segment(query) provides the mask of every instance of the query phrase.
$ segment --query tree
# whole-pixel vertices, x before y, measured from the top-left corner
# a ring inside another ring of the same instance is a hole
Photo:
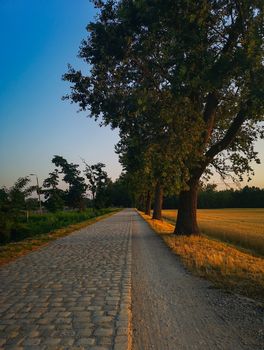
[[[48,209],[49,211],[54,212],[59,211],[57,210],[62,210],[64,205],[64,200],[65,194],[63,190],[58,188],[59,182],[59,172],[56,168],[53,172],[49,173],[49,177],[44,180],[43,184],[44,190],[42,190],[42,194],[43,193],[46,200],[45,205]]]
[[[244,188],[239,191],[235,191],[233,194],[234,200],[236,204],[236,207],[245,208],[252,207],[259,208],[263,208],[264,198],[264,189],[260,189],[257,187],[251,187],[245,186]]]
[[[116,147],[116,151],[119,155],[119,160],[122,165],[124,170],[128,173],[133,184],[133,188],[137,195],[140,209],[145,211],[146,215],[150,215],[151,207],[151,200],[154,196],[153,215],[153,219],[162,219],[162,211],[163,195],[174,194],[179,191],[179,187],[180,179],[182,175],[180,163],[180,156],[176,148],[175,138],[171,137],[167,138],[168,134],[156,135],[153,138],[145,133],[143,138],[139,131],[136,127],[125,135],[121,135],[121,139]],[[179,166],[175,168],[175,161]]]
[[[217,185],[207,183],[206,185],[204,184],[200,184],[198,191],[198,208],[216,208],[217,206],[216,199],[217,189],[216,191]]]
[[[38,198],[34,198],[30,197],[32,198],[27,198],[26,201],[26,207],[28,211],[38,211],[39,209],[39,202]]]
[[[135,207],[134,191],[131,185],[130,180],[127,173],[122,173],[119,178],[110,185],[110,191],[111,205],[118,207],[124,207],[128,208],[131,207]]]
[[[14,184],[10,189],[4,188],[4,187],[0,189],[0,243],[4,243],[9,241],[13,225],[18,219],[23,211],[28,210],[27,205],[27,199],[32,193],[36,188],[35,186],[28,186],[30,181],[29,177],[20,177]]]
[[[115,148],[118,155],[119,153],[119,160],[123,167],[124,175],[122,175],[126,177],[127,182],[133,190],[135,203],[140,210],[144,210],[147,215],[150,215],[151,209],[151,201],[152,193],[155,181],[153,178],[148,157],[147,156],[148,143],[146,141],[142,143],[142,139],[134,131],[133,135],[124,135],[118,143]]]
[[[7,188],[3,187],[0,190],[0,210],[3,211],[7,211],[9,207],[10,202],[9,201],[8,192]]]
[[[0,244],[4,243],[8,241],[10,236],[11,226],[10,207],[10,202],[8,196],[8,192],[7,188],[3,187],[0,190]]]
[[[250,174],[252,170],[250,161],[259,161],[253,147],[254,141],[263,136],[263,130],[258,122],[263,121],[264,101],[264,90],[263,39],[264,33],[263,2],[256,0],[232,1],[228,0],[200,1],[143,1],[114,1],[96,2],[101,10],[95,22],[89,24],[88,29],[90,33],[88,39],[81,44],[80,55],[92,68],[89,76],[85,76],[80,72],[71,68],[64,78],[72,83],[72,92],[69,98],[96,119],[102,116],[105,124],[120,128],[122,134],[130,133],[136,125],[141,131],[141,138],[144,134],[156,141],[156,133],[163,135],[166,140],[174,146],[179,158],[176,163],[168,162],[172,169],[179,169],[179,179],[181,188],[177,221],[175,230],[175,234],[199,234],[196,215],[199,181],[204,174],[210,175],[212,166],[224,176],[231,172],[240,177],[245,173]]]
[[[61,169],[61,170],[57,172],[63,174],[63,180],[70,186],[66,192],[65,199],[66,204],[70,207],[73,208],[84,209],[84,197],[87,187],[85,183],[84,178],[80,176],[81,171],[78,169],[79,165],[71,163],[68,163],[66,159],[59,155],[55,155],[52,160],[52,161],[57,167]],[[57,175],[53,173],[47,184],[52,183],[56,184],[57,179],[56,178]]]
[[[0,211],[8,216],[9,215],[14,216],[14,217],[18,216],[20,212],[28,209],[27,201],[30,199],[29,196],[36,190],[36,186],[29,186],[30,180],[28,177],[20,177],[14,184],[11,188],[8,189],[4,187],[0,188]]]
[[[26,205],[26,201],[27,197],[29,197],[36,188],[36,186],[28,186],[30,179],[27,177],[20,177],[15,183],[9,190],[8,193],[8,197],[10,205],[10,210],[15,212],[27,209]]]
[[[102,169],[105,168],[105,164],[101,163],[100,162],[92,165],[91,166],[84,161],[85,165],[85,168],[84,173],[89,183],[87,188],[91,191],[92,195],[93,206],[96,207],[100,208],[106,206],[107,201],[108,197],[107,192],[108,187],[111,181],[108,176],[106,171]]]
[[[118,126],[122,143],[128,139],[135,139],[135,133],[137,139],[149,146],[143,148],[148,150],[149,160],[156,185],[153,217],[157,219],[161,218],[162,199],[165,185],[171,192],[179,189],[179,181],[185,172],[180,170],[184,164],[183,155],[188,148],[187,143],[191,147],[193,143],[190,138],[181,139],[181,130],[176,127],[180,122],[184,126],[181,112],[174,102],[170,93],[165,89],[160,88],[160,83],[154,79],[149,79],[149,74],[145,74],[149,69],[147,62],[142,61],[142,67],[137,67],[135,63],[140,55],[138,51],[132,52],[133,56],[126,52],[122,58],[121,46],[126,47],[127,43],[134,39],[130,27],[128,30],[127,23],[117,22],[117,27],[114,23],[114,5],[109,1],[106,6],[102,6],[101,22],[91,23],[88,28],[92,33],[90,37],[81,47],[80,55],[86,61],[94,65],[92,76],[86,77],[70,68],[69,73],[64,75],[64,79],[73,82],[72,93],[69,97],[74,102],[78,102],[82,110],[87,108],[95,120],[103,116],[104,124],[109,124],[114,128]],[[120,4],[120,11],[126,10]],[[125,59],[119,67],[119,61]],[[173,147],[167,154],[168,147]],[[124,75],[128,71],[129,78]],[[183,142],[185,146],[180,147]],[[169,186],[173,181],[173,185]]]

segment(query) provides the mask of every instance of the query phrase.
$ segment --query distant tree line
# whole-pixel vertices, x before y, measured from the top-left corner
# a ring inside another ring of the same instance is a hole
[[[236,190],[233,189],[217,190],[215,185],[209,185],[200,188],[198,195],[198,208],[201,209],[228,208],[264,208],[264,190],[254,186],[250,187],[246,185],[244,188]],[[179,196],[170,196],[164,198],[164,209],[177,209],[179,204]]]

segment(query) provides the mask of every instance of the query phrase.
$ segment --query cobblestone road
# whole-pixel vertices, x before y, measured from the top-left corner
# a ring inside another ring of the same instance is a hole
[[[113,216],[56,241],[44,248],[19,259],[15,262],[0,268],[0,349],[73,349],[107,349],[122,350],[128,348],[128,329],[130,317],[131,287],[131,221],[135,212],[131,210],[125,210]]]

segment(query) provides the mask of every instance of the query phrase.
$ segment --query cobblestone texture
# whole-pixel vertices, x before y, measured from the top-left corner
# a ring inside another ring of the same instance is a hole
[[[127,350],[130,346],[129,334],[130,330],[131,288],[131,243],[132,219],[135,214],[133,210],[124,210],[111,217],[73,233],[52,243],[48,246],[19,259],[0,269],[0,349],[23,349],[27,350],[50,349],[114,349]]]

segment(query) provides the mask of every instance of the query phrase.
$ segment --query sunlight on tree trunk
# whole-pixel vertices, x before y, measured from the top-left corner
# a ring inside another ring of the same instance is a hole
[[[198,235],[199,233],[199,229],[197,223],[197,219],[196,215],[197,209],[198,182],[198,180],[195,180],[190,183],[190,187],[188,191],[181,191],[179,198],[179,205],[177,218],[176,225],[174,233],[178,235],[189,235],[193,234]]]

